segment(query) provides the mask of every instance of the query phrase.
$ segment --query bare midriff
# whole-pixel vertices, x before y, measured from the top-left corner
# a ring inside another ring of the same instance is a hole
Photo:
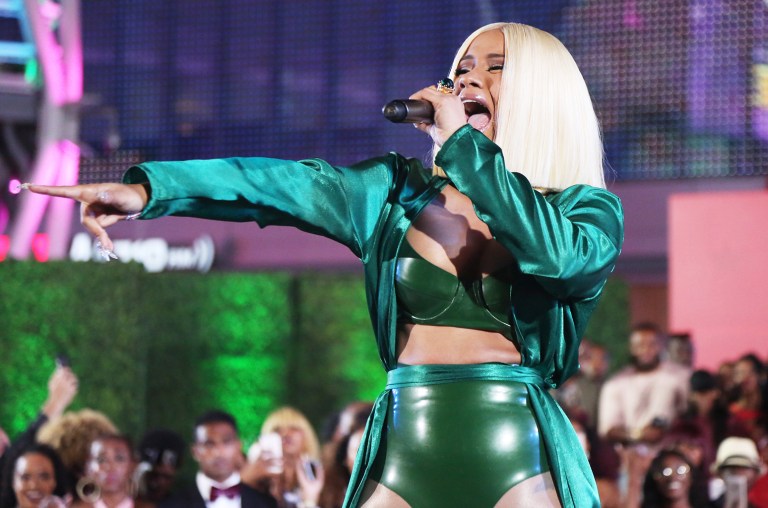
[[[399,363],[410,365],[441,364],[465,364],[496,363],[521,364],[521,356],[514,344],[507,338],[498,332],[461,328],[438,326],[403,324],[398,329],[397,359]]]

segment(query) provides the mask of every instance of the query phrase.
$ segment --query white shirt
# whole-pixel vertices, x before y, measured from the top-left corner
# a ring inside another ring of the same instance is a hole
[[[598,433],[603,437],[613,426],[624,426],[630,433],[638,432],[658,417],[670,423],[686,408],[690,377],[690,371],[684,367],[662,361],[656,369],[646,372],[638,371],[633,367],[626,368],[607,380],[602,389],[599,402]]]
[[[233,500],[224,496],[220,496],[213,502],[210,501],[211,488],[215,487],[223,489],[239,484],[241,482],[241,478],[238,472],[235,472],[223,482],[217,482],[198,471],[196,475],[196,484],[199,491],[208,508],[241,508],[241,498],[238,494]]]

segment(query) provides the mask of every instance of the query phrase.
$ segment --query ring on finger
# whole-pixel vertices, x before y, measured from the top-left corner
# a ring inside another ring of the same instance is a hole
[[[436,87],[437,91],[446,94],[453,94],[454,90],[454,82],[449,78],[443,78],[437,82]]]

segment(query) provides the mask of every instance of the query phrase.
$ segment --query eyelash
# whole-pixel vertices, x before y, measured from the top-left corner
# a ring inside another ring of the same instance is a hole
[[[459,76],[469,72],[469,69],[464,68],[466,69],[457,69],[454,73],[455,76]],[[499,64],[497,65],[493,65],[488,68],[488,71],[501,70],[503,70],[504,66]]]

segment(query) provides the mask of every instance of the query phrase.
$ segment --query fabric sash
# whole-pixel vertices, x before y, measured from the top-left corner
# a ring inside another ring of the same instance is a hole
[[[571,424],[562,410],[549,393],[547,385],[538,371],[533,368],[496,363],[463,365],[427,365],[401,366],[388,372],[388,381],[385,390],[378,396],[367,422],[344,502],[343,508],[354,508],[359,505],[360,499],[380,444],[389,402],[389,394],[392,389],[454,382],[466,380],[482,380],[514,381],[526,384],[532,410],[538,424],[550,466],[551,472],[562,506],[566,508],[599,508],[600,504],[594,479],[588,462]]]

